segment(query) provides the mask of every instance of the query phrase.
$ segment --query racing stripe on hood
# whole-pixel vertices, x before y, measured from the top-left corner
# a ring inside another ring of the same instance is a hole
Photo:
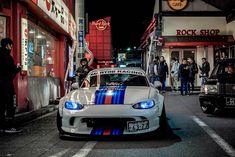
[[[100,86],[99,90],[96,90],[95,97],[95,103],[96,105],[109,104],[124,104],[124,100],[125,94],[126,86],[110,86],[112,87],[106,86]]]

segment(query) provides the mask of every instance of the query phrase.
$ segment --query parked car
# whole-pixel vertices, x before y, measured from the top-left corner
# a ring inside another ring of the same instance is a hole
[[[205,85],[201,87],[201,92],[199,96],[200,104],[202,111],[209,114],[214,113],[214,112],[216,108],[222,110],[220,109],[229,108],[235,108],[235,58],[233,59],[226,59],[219,61],[213,70]]]

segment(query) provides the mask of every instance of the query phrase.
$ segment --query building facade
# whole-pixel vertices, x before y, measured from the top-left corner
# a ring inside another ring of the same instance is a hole
[[[217,58],[223,59],[224,58],[234,57],[234,38],[235,22],[227,23],[226,17],[226,13],[208,4],[201,0],[186,0],[182,1],[178,0],[156,0],[154,14],[157,22],[156,23],[154,35],[155,35],[157,43],[154,50],[151,53],[152,58],[155,56],[164,56],[170,68],[170,61],[172,57],[176,57],[180,63],[182,59],[190,57],[193,58],[198,65],[202,64],[201,58],[206,57],[209,62],[212,69],[216,62]],[[201,82],[198,73],[196,80],[196,85],[200,86]],[[166,83],[169,85],[169,78]]]
[[[21,0],[15,1],[3,0],[0,10],[0,38],[7,37],[12,38],[14,42],[12,55],[16,63],[21,63],[23,71],[16,77],[15,82],[16,94],[19,113],[38,109],[49,104],[49,102],[54,100],[62,95],[64,91],[64,87],[63,82],[69,54],[69,48],[74,40],[76,39],[76,24],[72,14],[72,0],[63,1],[63,0],[52,1],[36,0]]]

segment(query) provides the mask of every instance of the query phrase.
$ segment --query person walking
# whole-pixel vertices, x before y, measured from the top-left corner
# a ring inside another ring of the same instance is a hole
[[[188,86],[189,93],[190,93],[192,94],[194,90],[195,86],[194,85],[195,80],[195,76],[198,72],[198,68],[196,63],[195,62],[192,58],[188,58],[189,70],[189,80],[188,78],[189,84],[188,83],[189,88]]]
[[[79,86],[81,86],[82,82],[83,82],[87,75],[92,69],[88,66],[88,62],[86,58],[84,58],[80,60],[80,62],[81,66],[76,70],[76,74],[79,78]]]
[[[171,76],[172,84],[171,86],[172,92],[176,91],[177,93],[178,89],[178,83],[179,75],[178,77],[179,70],[179,66],[180,66],[178,62],[175,57],[172,57],[171,61],[172,60],[171,64],[172,62],[171,72]]]
[[[182,61],[182,63],[179,67],[179,75],[181,83],[181,95],[183,96],[185,92],[185,95],[188,95],[188,84],[189,80],[188,82],[189,76],[189,66],[187,62],[187,59],[184,58]]]
[[[155,79],[154,66],[155,65],[154,60],[150,62],[149,67],[149,77],[150,83],[154,84]]]
[[[168,76],[169,75],[168,70],[168,66],[163,56],[162,57],[161,55],[159,64],[158,69],[158,71],[159,79],[162,84],[162,93],[165,93],[166,91],[166,79]]]
[[[201,85],[205,85],[206,82],[208,78],[210,69],[210,65],[206,58],[202,58],[202,66],[199,66],[200,72],[201,70],[201,76],[200,74],[201,80]]]
[[[0,106],[0,132],[4,133],[17,133],[23,131],[20,129],[16,129],[14,126],[14,120],[16,105],[14,99],[15,101],[15,93],[13,81],[17,73],[20,72],[21,68],[18,64],[18,66],[14,64],[14,60],[10,54],[12,49],[13,43],[13,41],[9,38],[5,38],[1,40],[0,57],[0,101],[1,99]]]

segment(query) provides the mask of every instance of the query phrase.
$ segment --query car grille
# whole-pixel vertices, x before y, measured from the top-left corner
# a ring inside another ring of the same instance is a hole
[[[226,85],[221,85],[220,88],[220,93],[222,94],[231,95],[235,95],[235,84],[224,84]]]
[[[127,121],[135,121],[135,119],[133,118],[83,118],[82,121],[82,123],[86,123],[87,125],[87,127],[108,127],[112,128],[116,127],[125,128],[127,125]]]

